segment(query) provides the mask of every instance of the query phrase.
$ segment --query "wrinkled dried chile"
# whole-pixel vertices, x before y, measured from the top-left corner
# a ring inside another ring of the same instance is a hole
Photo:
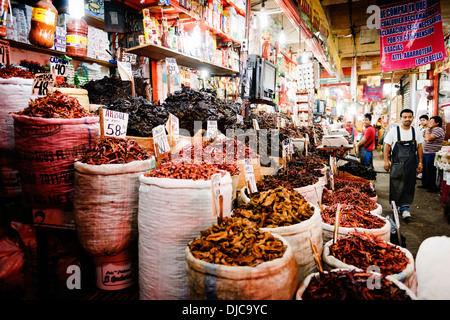
[[[209,180],[213,174],[220,173],[224,176],[224,172],[219,169],[215,165],[191,163],[185,163],[177,161],[173,161],[164,163],[158,168],[145,173],[145,177],[155,177],[162,178],[181,179],[204,180]]]
[[[366,271],[369,266],[379,266],[381,274],[386,275],[398,274],[406,268],[409,260],[403,251],[373,234],[354,231],[338,238],[335,244],[330,246],[330,254],[342,262],[356,267]]]
[[[386,223],[383,219],[365,210],[358,206],[352,205],[339,204],[335,204],[324,208],[322,214],[322,218],[323,222],[331,225],[335,224],[337,208],[340,205],[340,214],[339,225],[340,227],[353,228],[353,227],[371,229],[379,229],[383,227]]]
[[[15,77],[32,79],[35,76],[30,72],[21,68],[16,67],[14,66],[8,65],[0,69],[0,78],[10,78]]]
[[[377,208],[377,203],[371,199],[368,195],[360,192],[355,188],[346,186],[333,192],[326,190],[324,190],[322,197],[322,204],[328,206],[335,204],[347,204],[360,206],[363,210],[372,211]]]
[[[23,115],[32,117],[55,118],[80,118],[89,116],[93,116],[83,108],[76,98],[64,94],[57,90],[56,90],[43,97],[38,98],[33,101],[29,102],[28,107],[21,111],[15,112],[15,114]]]
[[[222,224],[215,224],[208,229],[201,232],[201,237],[193,241],[190,245],[190,251],[195,258],[211,263],[232,266],[256,266],[264,262],[273,260],[282,257],[287,248],[281,240],[274,237],[271,233],[263,232],[252,222],[247,219],[239,217],[224,217]]]
[[[357,179],[350,177],[335,177],[334,180],[334,188],[335,190],[344,188],[345,187],[352,187],[356,189],[360,192],[365,194],[372,198],[376,196],[376,193],[371,186],[370,182],[367,180],[360,178],[362,179]],[[331,187],[328,183],[327,188],[331,190]]]
[[[374,276],[369,273],[363,273],[353,270],[342,270],[323,273],[316,277],[312,277],[310,282],[302,295],[302,300],[412,300],[406,291],[398,287],[397,285],[383,277],[379,278],[379,286],[374,286],[370,289],[368,284]]]
[[[80,160],[80,162],[94,165],[113,164],[123,164],[135,161],[140,161],[149,159],[150,155],[144,152],[137,142],[133,140],[129,140],[112,137],[107,137],[102,139],[101,139],[96,143],[95,147],[87,151]]]

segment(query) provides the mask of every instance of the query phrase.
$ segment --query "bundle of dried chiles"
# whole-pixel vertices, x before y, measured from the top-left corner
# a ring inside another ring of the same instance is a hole
[[[376,192],[372,187],[370,181],[367,180],[362,178],[346,177],[335,177],[334,180],[334,186],[335,190],[340,189],[346,187],[351,187],[355,188],[360,192],[366,194],[370,197],[374,197],[376,196]],[[330,185],[328,185],[327,188],[331,189]]]
[[[233,266],[256,266],[264,262],[273,260],[282,257],[288,247],[279,239],[275,238],[271,233],[263,232],[252,222],[244,218],[238,217],[224,217],[222,224],[215,224],[210,228],[201,232],[201,237],[193,241],[189,247],[193,256],[197,259],[212,263]]]
[[[400,288],[394,283],[388,280],[384,277],[380,277],[377,284],[369,287],[368,284],[373,282],[374,274],[368,273],[364,273],[353,270],[342,270],[322,273],[317,277],[312,277],[310,282],[302,295],[302,300],[412,300],[406,291]]]
[[[256,223],[259,228],[266,227],[272,228],[293,225],[308,220],[314,213],[314,208],[297,192],[281,187],[279,187],[274,189],[256,193],[252,195],[249,202],[233,211],[233,216],[244,217]]]
[[[180,150],[178,153],[169,155],[169,158],[173,160],[180,160],[186,163],[203,163],[211,165],[216,167],[221,170],[229,172],[231,176],[239,175],[240,171],[236,163],[234,162],[225,162],[220,158],[213,158],[207,155],[205,147],[208,146],[206,142],[201,143],[195,143],[190,145]]]
[[[28,107],[21,111],[15,112],[17,114],[33,117],[54,118],[80,118],[89,116],[93,116],[83,108],[76,98],[64,94],[57,90],[56,90],[43,97],[38,98],[33,101],[29,102]]]
[[[15,77],[32,79],[35,76],[30,72],[21,68],[16,67],[9,65],[6,66],[0,69],[0,78],[10,78]]]
[[[378,236],[372,234],[355,231],[338,238],[335,244],[330,246],[330,254],[342,262],[356,267],[365,270],[370,266],[378,266],[382,275],[389,275],[401,273],[407,267],[409,260],[404,252],[397,247],[385,241]]]
[[[208,145],[205,149],[205,155],[214,159],[223,159],[224,162],[228,163],[232,163],[238,160],[258,158],[258,154],[252,149],[246,146],[243,142],[233,139],[226,138],[222,140],[214,142]]]
[[[340,205],[340,213],[339,226],[343,227],[352,228],[379,229],[385,225],[385,221],[376,215],[372,214],[368,211],[363,209],[359,206],[354,205],[339,204],[334,204],[334,205],[324,208],[322,214],[322,221],[327,224],[333,225],[335,224],[337,208]]]
[[[137,142],[133,140],[129,140],[112,137],[106,137],[99,140],[93,148],[88,150],[87,151],[80,160],[80,162],[94,165],[111,164],[123,164],[135,161],[140,161],[149,159],[150,155],[144,152],[143,150]]]
[[[309,170],[319,170],[323,169],[326,164],[326,160],[323,159],[318,157],[304,156],[300,157],[299,157],[294,160],[287,163],[287,167],[290,168],[301,168]]]
[[[375,201],[371,200],[369,196],[365,193],[361,193],[358,189],[351,187],[346,186],[342,188],[334,191],[335,192],[324,191],[322,197],[322,204],[328,206],[340,203],[360,206],[363,210],[372,211],[376,209],[377,205]]]
[[[263,180],[257,182],[257,186],[258,190],[262,191],[266,191],[277,187],[282,186],[286,188],[291,189],[299,188],[311,185],[317,183],[321,175],[319,171],[308,170],[301,168],[289,168],[287,169],[280,169],[273,175],[266,176]]]
[[[222,177],[225,173],[214,165],[204,164],[191,163],[187,163],[176,161],[171,161],[161,164],[159,168],[151,170],[144,175],[150,177],[180,179],[205,180],[209,180],[213,174],[222,173]]]

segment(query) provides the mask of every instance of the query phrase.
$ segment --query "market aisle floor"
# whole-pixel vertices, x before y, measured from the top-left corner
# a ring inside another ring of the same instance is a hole
[[[444,219],[443,210],[444,205],[441,201],[439,192],[433,193],[429,193],[425,190],[417,187],[421,185],[421,181],[417,180],[416,188],[414,201],[411,206],[410,210],[412,217],[407,222],[400,217],[400,232],[406,239],[406,247],[415,258],[420,245],[426,238],[434,236],[450,236],[450,224]],[[389,199],[389,175],[383,168],[384,164],[382,152],[378,148],[374,153],[374,166],[377,173],[377,178],[375,184],[378,197],[378,203],[382,205],[383,211],[383,216],[389,216],[394,220],[392,208]]]

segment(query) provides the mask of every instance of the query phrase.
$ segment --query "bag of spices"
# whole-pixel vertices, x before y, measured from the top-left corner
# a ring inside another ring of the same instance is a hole
[[[246,219],[238,218],[225,219],[222,224],[215,224],[211,227],[201,232],[201,236],[190,242],[185,251],[187,265],[186,269],[188,288],[188,300],[291,300],[297,288],[297,267],[290,243],[281,236],[263,231]]]
[[[93,256],[114,255],[127,248],[138,236],[137,223],[139,187],[139,176],[155,167],[155,159],[144,152],[136,142],[117,138],[104,138],[95,147],[87,151],[85,155],[74,164],[75,172],[74,214],[76,231],[80,242],[87,253]]]
[[[32,100],[27,108],[12,115],[14,120],[15,148],[18,159],[18,169],[21,179],[23,194],[23,202],[25,206],[38,209],[53,208],[71,210],[73,205],[74,181],[74,161],[93,145],[99,139],[100,133],[99,117],[89,115],[76,99],[63,94],[56,90],[46,96]]]
[[[342,269],[357,269],[363,272],[374,271],[378,272],[384,275],[391,275],[398,280],[406,285],[415,292],[417,288],[417,281],[415,271],[414,258],[410,251],[405,248],[392,244],[375,235],[363,232],[354,231],[338,238],[334,245],[332,240],[328,241],[324,246],[323,255],[324,268],[328,270],[337,268]]]
[[[220,191],[223,197],[223,217],[231,216],[232,184],[230,174],[207,164],[202,164],[175,162],[168,162],[140,176],[138,223],[139,285],[139,296],[141,300],[163,300],[186,299],[187,293],[185,251],[186,245],[202,231],[210,226],[213,222],[217,221],[217,217],[213,216],[213,204],[211,174],[222,173],[220,181]]]

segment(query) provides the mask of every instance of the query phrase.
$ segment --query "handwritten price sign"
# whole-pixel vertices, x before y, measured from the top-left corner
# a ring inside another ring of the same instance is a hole
[[[152,129],[153,141],[154,145],[158,147],[158,154],[160,155],[166,152],[170,151],[170,147],[168,141],[164,125],[160,125]]]
[[[122,138],[125,139],[127,130],[128,118],[128,114],[120,112],[104,109],[100,109],[103,114],[103,121],[104,135],[110,137]]]
[[[40,96],[44,96],[53,88],[55,80],[55,75],[50,73],[42,73],[40,74],[36,74],[35,77],[32,88],[32,95]]]
[[[50,57],[50,64],[51,72],[55,74],[57,76],[64,77],[68,75],[69,69],[69,61],[65,59],[54,57]]]
[[[10,62],[10,47],[9,42],[2,40],[0,40],[0,63],[3,64],[9,64]]]

